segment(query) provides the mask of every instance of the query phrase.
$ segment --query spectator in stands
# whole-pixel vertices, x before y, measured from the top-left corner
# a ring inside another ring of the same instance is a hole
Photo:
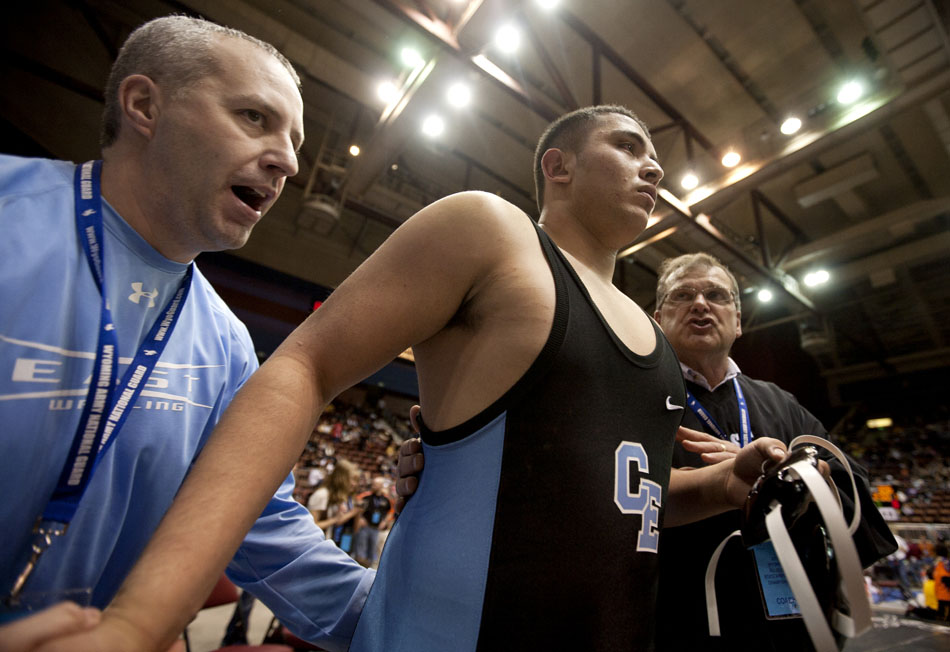
[[[318,527],[324,530],[328,538],[332,539],[345,552],[353,556],[353,540],[357,527],[357,520],[362,510],[354,501],[354,495],[359,483],[360,469],[347,459],[338,459],[334,468],[321,486],[316,489],[308,501],[308,508],[311,512]]]
[[[938,618],[939,612],[939,604],[936,597],[934,575],[935,568],[932,565],[927,567],[924,573],[921,593],[923,601],[922,605],[918,603],[909,605],[908,610],[908,615],[912,615],[927,620],[934,620]]]
[[[373,567],[377,561],[377,546],[380,532],[391,526],[394,514],[393,503],[386,494],[386,480],[381,476],[376,476],[372,479],[370,491],[364,493],[357,496],[357,503],[362,506],[361,523],[356,535],[356,540],[354,548],[354,559],[365,567]]]
[[[944,622],[950,622],[950,559],[948,559],[948,547],[946,543],[942,541],[935,546],[935,553],[936,557],[933,574],[935,595],[938,603],[938,619]]]

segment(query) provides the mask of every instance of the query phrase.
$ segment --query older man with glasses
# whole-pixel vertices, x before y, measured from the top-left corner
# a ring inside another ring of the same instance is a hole
[[[700,252],[665,260],[659,270],[655,317],[676,352],[686,381],[687,397],[682,425],[707,434],[677,444],[674,449],[673,467],[702,467],[731,455],[756,437],[769,436],[788,442],[800,434],[826,435],[825,427],[790,394],[774,384],[746,377],[728,354],[734,342],[741,334],[741,309],[738,284],[732,273],[714,257]],[[661,568],[658,613],[657,650],[801,651],[813,649],[801,617],[767,613],[762,600],[756,561],[736,537],[725,548],[716,575],[716,581],[722,636],[710,637],[707,621],[704,581],[707,564],[718,544],[741,524],[738,509],[693,524],[662,529],[659,551]],[[852,461],[861,503],[862,522],[854,538],[864,567],[897,549],[893,538],[869,496],[866,471]],[[840,492],[848,519],[852,511],[850,481],[842,466],[829,457],[833,481],[843,488]]]

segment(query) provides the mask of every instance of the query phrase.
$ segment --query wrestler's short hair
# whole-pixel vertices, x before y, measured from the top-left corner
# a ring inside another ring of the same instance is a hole
[[[649,132],[645,123],[631,110],[621,105],[598,105],[586,107],[564,114],[549,125],[539,139],[534,156],[534,171],[536,194],[539,211],[543,209],[545,181],[544,173],[541,166],[541,158],[547,150],[555,148],[567,151],[576,152],[582,148],[593,126],[602,115],[617,114],[632,118],[641,128],[649,139]]]

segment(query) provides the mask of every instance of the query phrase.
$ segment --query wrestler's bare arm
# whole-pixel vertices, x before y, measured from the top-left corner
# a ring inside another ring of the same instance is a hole
[[[365,378],[409,346],[429,341],[443,332],[462,306],[485,302],[503,307],[511,258],[521,256],[525,232],[535,237],[529,221],[511,228],[511,215],[496,215],[511,208],[495,196],[467,192],[434,203],[404,224],[332,294],[279,348],[241,390],[228,408],[154,537],[104,616],[101,628],[116,634],[108,642],[100,636],[88,649],[163,649],[181,632],[227,564],[242,539],[299,456],[323,407],[338,393]],[[477,337],[480,328],[496,328],[488,317],[468,328]],[[81,644],[67,642],[63,649],[82,650]]]

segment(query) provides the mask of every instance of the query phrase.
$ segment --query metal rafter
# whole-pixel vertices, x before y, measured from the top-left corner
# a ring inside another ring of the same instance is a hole
[[[693,217],[691,213],[670,198],[667,193],[661,193],[660,199],[689,224],[702,233],[713,240],[741,262],[746,267],[762,277],[770,280],[775,287],[812,313],[821,316],[820,312],[809,298],[801,294],[797,289],[786,284],[780,276],[751,257],[747,253],[724,237],[709,222],[708,218],[703,220]]]
[[[114,61],[118,54],[118,48],[111,37],[107,34],[99,18],[87,4],[88,3],[80,1],[75,3],[76,7],[80,11],[87,22],[102,44],[109,56],[110,60]]]
[[[751,190],[801,164],[813,159],[823,152],[881,124],[909,108],[938,96],[950,87],[950,71],[943,71],[905,92],[884,97],[877,108],[848,123],[824,133],[815,139],[804,142],[796,149],[788,149],[769,161],[765,162],[753,172],[738,181],[725,183],[705,197],[691,205],[694,210],[708,212],[724,207],[734,201],[743,193]]]
[[[563,105],[568,109],[572,110],[580,107],[565,80],[557,68],[547,50],[544,46],[531,24],[529,20],[523,20],[522,23],[529,39],[540,59],[546,71],[551,78],[560,93]],[[519,15],[524,16],[523,12],[519,12]]]
[[[0,47],[0,55],[6,63],[34,75],[39,78],[69,90],[83,97],[100,103],[104,102],[102,89],[88,84],[58,71],[35,60],[26,57],[5,47]]]
[[[436,38],[443,51],[477,70],[491,79],[501,88],[529,108],[548,121],[552,121],[557,118],[558,114],[530,94],[524,87],[511,77],[479,55],[470,55],[462,51],[457,36],[457,31],[442,21],[429,19],[410,7],[388,0],[373,0],[379,5],[411,24],[425,31]]]
[[[723,66],[768,117],[777,124],[781,118],[780,113],[761,88],[741,66],[734,56],[724,47],[720,41],[695,19],[686,7],[686,0],[667,0],[667,3],[706,45]]]
[[[559,17],[580,36],[591,45],[595,53],[608,61],[641,90],[651,101],[674,121],[679,123],[685,131],[705,149],[718,158],[718,150],[707,137],[703,134],[684,116],[654,87],[627,62],[608,44],[588,26],[567,11],[563,10],[558,12]]]

